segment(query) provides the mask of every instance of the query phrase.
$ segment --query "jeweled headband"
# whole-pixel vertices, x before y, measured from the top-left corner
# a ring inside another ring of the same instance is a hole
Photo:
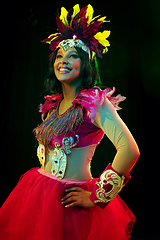
[[[73,39],[70,39],[62,40],[57,47],[57,48],[59,47],[66,51],[68,48],[74,47],[78,47],[80,48],[89,54],[89,49],[79,38],[78,40],[76,34],[75,36],[74,34]]]
[[[90,55],[90,51],[97,55],[98,57],[102,57],[102,53],[106,53],[108,50],[107,46],[110,46],[109,41],[106,39],[110,36],[110,31],[106,30],[99,32],[104,22],[110,22],[105,20],[106,18],[99,15],[93,18],[93,14],[94,12],[93,8],[90,4],[80,10],[79,4],[76,4],[73,8],[68,11],[63,7],[61,9],[61,14],[59,18],[57,15],[56,19],[59,32],[51,35],[46,39],[42,41],[50,44],[50,49],[52,52],[50,55],[50,61],[52,58],[55,50],[60,46],[64,51],[71,47],[75,46],[80,48],[86,52]]]

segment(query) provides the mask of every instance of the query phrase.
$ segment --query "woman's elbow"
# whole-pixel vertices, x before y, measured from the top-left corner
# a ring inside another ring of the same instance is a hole
[[[129,161],[130,160],[132,162],[136,162],[138,159],[140,155],[140,152],[138,147],[136,143],[137,142],[133,142],[134,141],[130,142],[127,142],[129,143],[125,144],[126,155]]]
[[[137,161],[140,156],[140,152],[138,146],[136,145],[135,147],[131,149],[131,155],[135,162],[136,161]]]
[[[140,156],[140,152],[138,148],[138,151],[135,152],[135,158],[137,161]]]

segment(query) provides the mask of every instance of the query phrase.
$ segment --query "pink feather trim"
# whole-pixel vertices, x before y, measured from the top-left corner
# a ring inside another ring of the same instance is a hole
[[[120,110],[121,108],[118,106],[120,102],[125,100],[127,98],[120,95],[122,94],[120,94],[115,97],[111,97],[111,95],[115,92],[115,88],[114,86],[112,91],[109,87],[103,90],[99,89],[101,88],[95,87],[91,89],[86,89],[81,91],[76,97],[74,101],[71,103],[73,104],[77,103],[82,105],[83,107],[87,109],[88,113],[87,111],[88,116],[91,120],[92,124],[93,123],[95,119],[96,113],[98,111],[98,107],[102,105],[104,101],[104,100],[106,96],[111,103],[112,103],[116,110]]]
[[[104,101],[105,97],[112,103],[116,110],[120,110],[121,108],[118,106],[120,102],[125,100],[127,98],[119,94],[115,97],[112,97],[112,95],[115,91],[115,87],[114,86],[112,90],[109,88],[105,88],[107,89],[102,90],[98,87],[95,87],[91,89],[86,89],[81,91],[75,98],[72,102],[73,106],[75,104],[79,104],[84,107],[87,111],[87,114],[91,121],[93,123],[95,119],[96,113],[98,111],[98,107],[102,105]],[[43,105],[41,103],[39,112],[43,113],[42,114],[42,119],[47,111],[51,109],[55,109],[62,98],[63,96],[63,94],[58,94],[54,95],[48,95],[44,97],[46,99]]]

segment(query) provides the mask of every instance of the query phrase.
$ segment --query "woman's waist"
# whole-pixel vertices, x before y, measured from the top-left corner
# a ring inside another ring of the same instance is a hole
[[[67,154],[62,150],[50,148],[46,156],[46,160],[44,168],[45,172],[52,174],[61,179],[63,174],[63,178],[66,178],[76,179],[82,181],[87,181],[91,179],[92,178],[90,170],[90,163],[94,153],[96,146],[94,145],[95,146],[90,146],[82,148],[73,148],[69,154]]]
[[[50,173],[46,172],[45,170],[41,168],[37,168],[38,172],[45,177],[50,178],[48,179],[52,179],[58,182],[61,182],[63,184],[70,184],[81,185],[86,183],[90,183],[95,184],[95,183],[97,179],[98,178],[94,178],[92,177],[91,179],[85,180],[86,179],[79,180],[81,179],[68,178],[64,177],[63,179],[60,179]]]
[[[92,177],[90,169],[90,163],[87,164],[87,160],[80,161],[78,158],[78,157],[74,159],[69,157],[67,160],[66,165],[65,167],[63,163],[62,166],[60,162],[59,166],[57,163],[54,163],[53,162],[50,157],[49,159],[46,163],[43,170],[47,173],[48,173],[55,177],[59,179],[74,179],[80,181],[88,181],[92,179]],[[55,161],[57,162],[57,160]]]

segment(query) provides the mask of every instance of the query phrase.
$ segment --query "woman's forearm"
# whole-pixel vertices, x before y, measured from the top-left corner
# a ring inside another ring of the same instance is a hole
[[[140,155],[140,153],[137,145],[135,144],[137,143],[133,143],[134,147],[133,145],[132,148],[130,146],[126,146],[118,150],[113,161],[112,165],[113,169],[117,171],[118,173],[122,174],[126,174],[131,171],[131,170],[135,164],[138,159]]]

